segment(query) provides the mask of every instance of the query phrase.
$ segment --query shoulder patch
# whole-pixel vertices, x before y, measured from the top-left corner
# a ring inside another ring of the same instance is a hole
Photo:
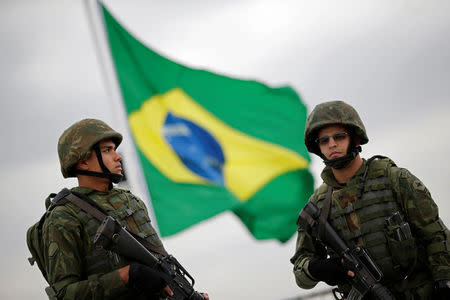
[[[425,186],[419,179],[415,179],[413,183],[413,188],[418,191],[426,191],[426,187]]]
[[[408,172],[409,174],[408,170],[404,169],[401,169],[400,174],[400,178],[407,178],[409,177]]]
[[[49,246],[48,253],[50,257],[53,257],[56,253],[58,249],[58,246],[56,242],[51,242]]]

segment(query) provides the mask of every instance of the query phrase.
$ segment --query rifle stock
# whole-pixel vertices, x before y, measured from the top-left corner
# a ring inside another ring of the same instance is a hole
[[[383,276],[382,272],[364,248],[356,247],[352,249],[347,246],[328,222],[325,223],[325,234],[321,239],[323,243],[329,247],[347,262],[351,265],[355,276],[349,280],[352,288],[347,298],[349,300],[360,300],[367,294],[372,296],[372,299],[395,300],[391,292],[384,286],[380,282]],[[299,219],[299,226],[303,227],[312,226],[318,226],[320,210],[312,203],[309,201],[300,214]]]
[[[135,261],[139,262],[166,274],[171,281],[167,283],[175,294],[172,296],[168,296],[159,299],[182,300],[204,300],[203,296],[199,293],[195,291],[193,287],[195,282],[193,278],[176,259],[176,258],[170,255],[160,259],[155,256],[134,238],[126,229],[122,228],[118,222],[110,216],[106,216],[99,228],[94,239],[94,244],[99,246]]]

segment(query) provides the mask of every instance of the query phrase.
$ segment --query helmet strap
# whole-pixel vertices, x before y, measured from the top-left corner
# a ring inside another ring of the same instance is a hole
[[[320,155],[323,160],[324,164],[327,166],[329,166],[334,169],[342,169],[350,164],[350,163],[362,150],[361,146],[356,146],[354,141],[352,137],[346,155],[341,157],[330,160],[326,159],[324,155],[322,154]]]
[[[99,172],[83,170],[76,169],[75,172],[78,174],[103,178],[107,178],[111,180],[112,183],[118,183],[123,179],[123,175],[122,174],[118,174],[112,173],[110,171],[105,165],[102,159],[100,148],[98,143],[93,146],[93,148],[95,151],[97,159],[101,168],[103,172]],[[112,188],[112,186],[109,187]]]
[[[112,173],[110,171],[105,165],[103,161],[99,145],[98,143],[94,145],[93,148],[94,149],[100,166],[103,172],[104,173],[99,173],[106,175],[103,177],[108,178],[114,183],[118,183],[123,179],[123,175],[122,174],[118,174]]]

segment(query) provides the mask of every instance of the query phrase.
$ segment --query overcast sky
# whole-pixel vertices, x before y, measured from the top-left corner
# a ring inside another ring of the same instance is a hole
[[[408,168],[426,184],[439,207],[443,222],[450,225],[450,194],[447,186],[450,175],[448,155],[450,151],[450,2],[444,0],[424,1],[407,0],[347,1],[207,1],[115,1],[104,1],[112,12],[139,38],[158,52],[190,67],[202,68],[234,77],[260,80],[272,86],[290,85],[297,91],[310,110],[320,102],[339,99],[352,104],[359,112],[366,126],[370,141],[363,149],[362,157],[382,154],[391,157],[399,166]],[[37,268],[28,265],[25,231],[44,211],[44,199],[50,193],[75,184],[74,180],[62,180],[56,150],[57,140],[64,129],[74,122],[86,117],[100,118],[115,127],[117,121],[102,74],[84,6],[81,1],[33,0],[1,0],[0,5],[0,91],[2,107],[0,111],[1,163],[4,170],[0,175],[2,209],[0,215],[1,256],[0,299],[45,299],[45,283]],[[229,213],[224,213],[163,241],[168,249],[194,274],[199,290],[208,291],[213,299],[285,299],[306,293],[296,286],[289,261],[295,249],[295,238],[284,244],[273,241],[255,241],[236,217]],[[311,168],[318,185],[323,162],[314,157]]]

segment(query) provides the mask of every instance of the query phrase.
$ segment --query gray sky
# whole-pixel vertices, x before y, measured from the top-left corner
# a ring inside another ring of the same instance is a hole
[[[366,126],[370,141],[363,149],[362,157],[380,154],[390,156],[399,166],[406,167],[423,181],[440,207],[441,218],[450,225],[449,192],[446,186],[450,174],[448,156],[450,152],[450,39],[450,2],[442,0],[428,1],[293,1],[115,1],[105,1],[111,11],[142,40],[160,53],[188,66],[206,69],[235,77],[257,79],[273,86],[289,84],[296,89],[310,110],[320,102],[337,99],[347,101],[358,110]],[[9,1],[1,0],[0,5],[0,91],[2,106],[0,111],[1,163],[4,169],[0,176],[3,208],[0,213],[1,254],[0,263],[5,271],[0,276],[0,299],[45,299],[44,284],[37,267],[30,267],[26,259],[29,255],[25,242],[25,231],[44,211],[44,198],[50,193],[75,184],[74,180],[63,180],[59,172],[55,143],[63,130],[74,122],[86,117],[100,118],[114,126],[116,118],[111,108],[82,1],[21,0]],[[196,277],[198,290],[208,291],[213,299],[283,299],[306,293],[295,286],[289,261],[294,251],[295,238],[284,244],[273,241],[256,242],[233,214],[224,213],[177,235],[163,240],[166,246]],[[312,170],[319,185],[322,162],[313,157]]]

